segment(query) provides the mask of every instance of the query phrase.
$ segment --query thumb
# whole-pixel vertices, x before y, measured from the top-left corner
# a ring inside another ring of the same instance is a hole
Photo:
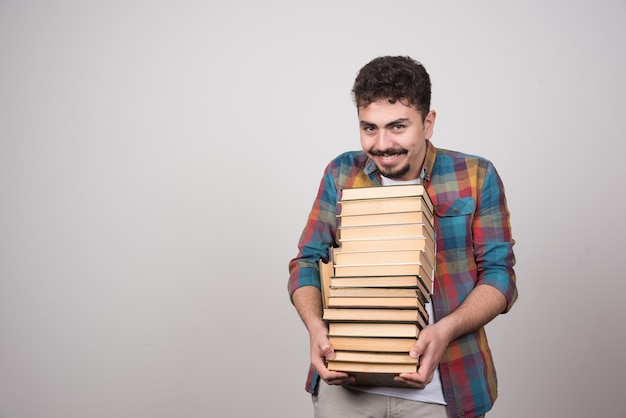
[[[335,354],[333,346],[331,344],[327,344],[326,346],[322,348],[322,355],[328,360],[332,360],[335,358]]]
[[[409,353],[410,357],[416,359],[421,355],[423,354],[425,348],[425,344],[422,339],[421,341],[418,337],[418,339],[415,343],[411,349]]]

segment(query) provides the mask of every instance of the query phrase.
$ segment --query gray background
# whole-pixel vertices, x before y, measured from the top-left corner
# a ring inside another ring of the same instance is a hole
[[[309,417],[312,409],[303,388],[308,362],[308,337],[286,295],[287,268],[326,163],[341,151],[359,148],[356,114],[349,93],[357,69],[375,56],[386,54],[410,55],[423,62],[431,74],[437,120],[433,141],[437,146],[483,155],[494,162],[506,185],[515,239],[520,300],[511,312],[488,325],[502,393],[489,417],[626,417],[626,337],[622,302],[626,287],[622,266],[625,232],[623,186],[624,146],[626,6],[625,0],[496,2],[492,1],[245,1],[5,1],[0,1],[0,418],[71,417]]]

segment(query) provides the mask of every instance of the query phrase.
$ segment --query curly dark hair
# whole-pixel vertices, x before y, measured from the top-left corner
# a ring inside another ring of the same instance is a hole
[[[431,84],[429,75],[421,63],[407,56],[382,56],[374,59],[365,65],[359,72],[355,80],[352,91],[353,98],[357,107],[364,107],[376,101],[387,99],[393,104],[398,100],[410,106],[415,106],[424,119],[430,110],[431,92]]]

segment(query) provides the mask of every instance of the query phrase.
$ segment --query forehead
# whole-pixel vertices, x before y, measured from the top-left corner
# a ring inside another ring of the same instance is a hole
[[[411,120],[420,118],[420,114],[414,106],[406,105],[398,101],[391,103],[387,100],[380,100],[358,108],[358,113],[360,121],[365,122],[378,124],[382,123],[384,124],[399,119],[407,119]]]

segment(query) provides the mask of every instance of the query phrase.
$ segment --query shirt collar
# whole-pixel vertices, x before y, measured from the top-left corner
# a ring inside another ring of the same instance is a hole
[[[436,149],[429,139],[427,142],[427,146],[425,158],[421,176],[422,180],[430,181],[433,168],[436,158],[437,154]]]

